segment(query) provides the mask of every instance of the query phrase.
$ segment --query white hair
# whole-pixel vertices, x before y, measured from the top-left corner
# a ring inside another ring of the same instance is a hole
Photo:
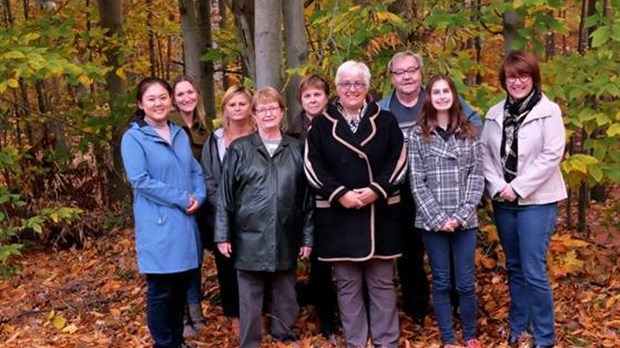
[[[361,76],[368,87],[370,85],[370,81],[371,75],[370,70],[366,64],[354,60],[350,60],[343,63],[338,67],[335,78],[335,84],[337,85],[345,75],[348,76]]]

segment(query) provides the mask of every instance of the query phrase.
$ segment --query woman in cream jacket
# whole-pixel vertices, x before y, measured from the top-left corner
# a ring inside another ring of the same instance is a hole
[[[564,154],[565,132],[560,107],[542,94],[540,72],[536,58],[530,54],[517,51],[511,53],[505,58],[500,71],[500,82],[508,97],[491,108],[487,115],[481,139],[483,146],[482,154],[487,191],[493,200],[494,218],[506,258],[506,264],[511,300],[509,315],[510,335],[508,339],[510,345],[517,345],[520,336],[531,328],[535,343],[533,347],[552,347],[555,342],[553,296],[546,268],[546,256],[551,236],[554,230],[557,216],[558,202],[568,196],[559,166]]]

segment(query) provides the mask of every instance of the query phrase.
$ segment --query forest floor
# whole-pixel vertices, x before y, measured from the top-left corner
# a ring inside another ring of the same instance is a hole
[[[148,347],[152,346],[145,319],[145,280],[136,271],[133,232],[131,228],[111,230],[106,236],[90,242],[82,249],[69,249],[52,252],[35,247],[28,248],[24,255],[12,263],[20,272],[9,279],[0,279],[0,347]],[[549,251],[549,268],[555,300],[557,347],[620,347],[620,287],[618,251],[620,247],[619,221],[620,211],[620,191],[616,189],[606,204],[593,204],[588,212],[589,232],[580,234],[566,227],[567,213],[563,207]],[[476,258],[479,337],[484,347],[508,347],[504,344],[507,333],[507,314],[509,299],[502,254],[497,242],[497,235],[492,224],[485,223],[481,229]],[[208,325],[199,338],[189,341],[197,347],[237,347],[236,341],[218,304],[216,273],[212,256],[208,253],[203,266],[203,308]],[[401,347],[440,347],[439,334],[433,315],[428,316],[423,327],[417,326],[400,312]],[[318,335],[318,326],[311,306],[302,306],[297,327],[301,348],[334,347]],[[301,264],[299,275],[301,283],[307,279],[307,267]],[[285,347],[267,340],[262,347]],[[573,208],[569,214],[576,216]]]

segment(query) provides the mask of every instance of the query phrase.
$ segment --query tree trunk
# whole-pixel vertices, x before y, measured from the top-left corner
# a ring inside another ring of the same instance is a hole
[[[524,18],[517,11],[513,10],[507,10],[503,15],[503,34],[505,42],[504,51],[505,55],[509,54],[513,49],[513,44],[520,36],[518,32],[520,29],[524,28]]]
[[[148,47],[150,67],[150,73],[152,77],[158,77],[157,70],[157,61],[155,51],[155,38],[154,31],[152,27],[153,19],[153,4],[152,0],[146,0],[147,14],[147,19],[146,23],[148,35]]]
[[[546,61],[552,60],[555,55],[555,32],[553,31],[549,31],[546,35],[545,49],[546,57]],[[553,16],[553,10],[548,10],[549,16]]]
[[[232,11],[235,19],[236,27],[239,28],[240,36],[240,42],[243,44],[245,52],[249,54],[245,54],[241,62],[242,70],[242,75],[247,76],[256,77],[255,43],[254,38],[255,26],[254,28],[255,4],[253,0],[233,0],[232,5]],[[271,18],[266,21],[272,20]]]
[[[212,61],[200,61],[200,75],[198,76],[204,105],[208,120],[208,122],[213,119],[216,113],[215,104],[214,81],[214,66]],[[206,53],[212,46],[211,8],[211,1],[203,1],[199,0],[198,13],[198,26],[200,34],[199,37],[201,39],[199,43],[201,55]]]
[[[112,137],[110,150],[112,158],[112,166],[110,166],[108,161],[101,157],[102,151],[95,151],[98,163],[101,167],[105,165],[105,170],[107,183],[104,203],[109,203],[120,202],[129,192],[128,188],[124,181],[122,160],[120,152],[120,140],[124,131],[124,123],[118,125],[114,131]],[[100,23],[103,28],[108,30],[105,35],[123,37],[123,29],[122,0],[97,0],[100,17]],[[126,86],[124,80],[119,77],[116,72],[121,66],[120,52],[119,47],[113,47],[105,53],[109,64],[112,68],[106,75],[106,81],[109,94],[112,113],[118,112],[114,102],[126,94]]]
[[[220,18],[221,18],[218,25],[221,30],[227,28],[228,22],[228,18],[227,5],[225,0],[218,0],[218,10]],[[219,63],[222,71],[221,77],[222,81],[221,80],[223,90],[226,91],[230,87],[230,83],[228,77],[226,73],[226,65],[223,60]]]
[[[281,64],[282,60],[281,55],[281,23],[282,13],[281,0],[256,0],[255,25],[255,38],[254,36],[255,48],[256,70],[255,80],[257,88],[268,86],[274,87],[275,89],[280,90],[281,84]]]
[[[307,63],[308,57],[308,50],[307,41],[305,35],[305,26],[303,0],[282,0],[285,34],[287,65],[287,69],[295,68]],[[297,91],[297,87],[299,83],[300,77],[294,74],[289,80],[286,86],[285,94],[288,112],[287,115],[289,125],[293,124],[300,113],[301,108],[296,99]]]
[[[182,23],[182,29],[184,53],[184,73],[199,81],[200,74],[200,62],[199,60],[201,52],[198,26],[197,21],[197,15],[194,0],[179,0],[179,6]]]

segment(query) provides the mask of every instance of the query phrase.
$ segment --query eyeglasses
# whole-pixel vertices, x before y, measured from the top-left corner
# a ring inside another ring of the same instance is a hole
[[[352,86],[354,90],[360,90],[366,88],[367,85],[365,83],[357,81],[355,82],[351,82],[347,81],[345,82],[341,82],[337,84],[338,87],[343,89],[348,90],[349,90]]]
[[[273,107],[257,109],[256,112],[258,114],[273,114],[281,110],[282,109],[278,106],[279,107]]]
[[[530,79],[531,81],[531,75],[525,74],[524,75],[512,76],[507,76],[506,79],[509,83],[513,83],[517,81],[518,80],[523,83],[528,82]]]
[[[405,76],[405,74],[413,75],[419,71],[420,69],[420,67],[418,65],[417,67],[413,67],[405,69],[398,70],[394,70],[390,71],[391,74],[399,78]]]

